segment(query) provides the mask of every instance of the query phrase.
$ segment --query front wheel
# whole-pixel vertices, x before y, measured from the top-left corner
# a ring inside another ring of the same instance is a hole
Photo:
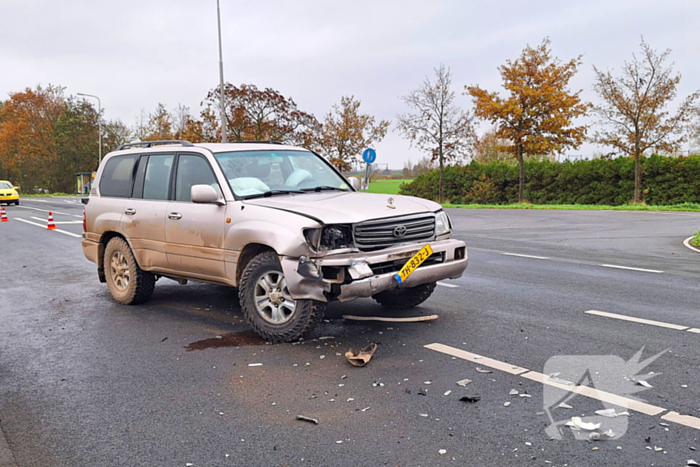
[[[271,251],[258,254],[247,265],[242,275],[239,288],[239,300],[244,315],[249,325],[253,328],[255,332],[268,341],[280,341],[289,342],[302,337],[314,328],[323,319],[326,303],[310,300],[294,300],[291,296],[277,255]]]
[[[116,237],[110,240],[105,248],[104,259],[104,268],[108,287],[114,299],[121,304],[129,305],[142,303],[148,300],[154,291],[155,281],[155,276],[151,273],[142,270],[138,265],[132,251],[124,238]]]
[[[436,286],[436,282],[430,282],[406,289],[398,288],[382,292],[373,296],[376,301],[384,307],[393,310],[407,310],[413,308],[428,299],[433,292]]]

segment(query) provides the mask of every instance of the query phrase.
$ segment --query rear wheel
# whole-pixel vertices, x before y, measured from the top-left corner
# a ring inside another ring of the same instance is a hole
[[[139,267],[129,246],[125,240],[119,237],[115,237],[110,240],[105,249],[104,258],[104,266],[107,284],[113,297],[117,302],[127,305],[143,303],[151,297],[155,284],[155,276]]]
[[[433,292],[436,286],[436,282],[430,282],[410,288],[398,288],[382,292],[372,297],[385,308],[396,310],[407,310],[413,308],[428,299]]]
[[[324,315],[326,303],[310,300],[294,300],[291,296],[277,255],[271,251],[258,254],[247,265],[242,275],[239,290],[239,296],[240,304],[247,321],[257,334],[269,341],[292,341],[302,337],[318,325]]]

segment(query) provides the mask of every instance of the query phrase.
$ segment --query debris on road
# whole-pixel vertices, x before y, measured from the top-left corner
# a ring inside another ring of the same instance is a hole
[[[444,392],[443,396],[448,396],[450,395],[452,391],[451,390],[447,390],[449,391]]]
[[[509,407],[511,403],[510,402],[506,402],[502,405],[504,405],[504,407]]]
[[[572,406],[563,402],[556,406],[559,408],[570,409],[574,408]]]
[[[372,343],[362,349],[358,352],[351,348],[345,353],[345,356],[349,362],[353,365],[357,367],[361,367],[366,365],[370,360],[375,352],[377,348],[377,343]]]
[[[480,373],[494,373],[490,370],[486,370],[479,367],[476,367],[476,371]]]
[[[688,460],[686,465],[689,466],[700,467],[700,463],[699,463],[694,460],[690,459],[691,460]]]
[[[361,409],[361,412],[365,412],[369,410],[370,408],[371,407],[367,407],[363,409]]]
[[[564,425],[571,427],[572,429],[579,430],[591,431],[598,430],[602,424],[598,423],[599,424],[588,422],[583,422],[580,417],[572,417],[570,421],[569,421]]]
[[[511,389],[509,393],[509,395],[519,395],[519,394],[518,390],[514,389]]]
[[[263,364],[261,363],[251,363],[247,365],[250,367],[256,367],[263,366]]]
[[[471,403],[475,403],[479,401],[480,400],[480,396],[464,396],[459,399],[459,400],[464,402]]]
[[[403,317],[399,318],[385,317],[363,316],[342,315],[343,319],[349,320],[364,321],[370,321],[393,322],[418,322],[434,320],[439,318],[439,315],[433,315],[414,317]]]
[[[384,387],[385,385],[384,383],[375,381],[374,383],[373,381],[373,387]]]
[[[522,393],[524,394],[519,394],[519,397],[524,398],[531,398],[531,395],[526,393]]]
[[[297,415],[295,420],[299,420],[309,422],[317,425],[319,423],[317,419],[312,418],[301,415]]]
[[[460,386],[465,387],[470,383],[472,382],[471,380],[467,379],[462,379],[464,380],[457,381],[456,384]]]
[[[638,385],[648,388],[652,388],[654,387],[645,380],[631,378],[633,382],[637,384]]]
[[[438,451],[440,455],[443,455],[447,453],[447,450],[443,449],[441,449]]]

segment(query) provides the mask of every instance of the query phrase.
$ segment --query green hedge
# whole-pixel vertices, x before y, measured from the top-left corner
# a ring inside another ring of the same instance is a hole
[[[525,199],[534,204],[583,204],[622,205],[632,201],[634,188],[634,159],[621,157],[614,159],[604,159],[569,161],[560,163],[547,161],[525,161]],[[444,190],[446,201],[452,204],[510,204],[518,202],[518,166],[499,162],[487,164],[472,162],[464,166],[449,166],[445,168]],[[700,155],[685,157],[672,157],[654,155],[642,158],[643,177],[642,182],[643,200],[650,205],[668,205],[700,202]],[[402,185],[400,193],[434,200],[438,198],[439,171],[434,170]]]

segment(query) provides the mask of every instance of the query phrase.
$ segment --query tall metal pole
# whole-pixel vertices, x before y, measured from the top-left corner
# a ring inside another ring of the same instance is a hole
[[[98,102],[98,166],[100,162],[101,164],[102,142],[101,119],[101,102],[98,96],[82,93],[77,93],[77,95],[96,98]]]
[[[220,13],[219,0],[217,0],[217,10],[218,32],[219,54],[220,89],[220,108],[221,130],[221,143],[227,143],[227,133],[225,115],[224,92],[224,83],[222,51],[221,26]]]

